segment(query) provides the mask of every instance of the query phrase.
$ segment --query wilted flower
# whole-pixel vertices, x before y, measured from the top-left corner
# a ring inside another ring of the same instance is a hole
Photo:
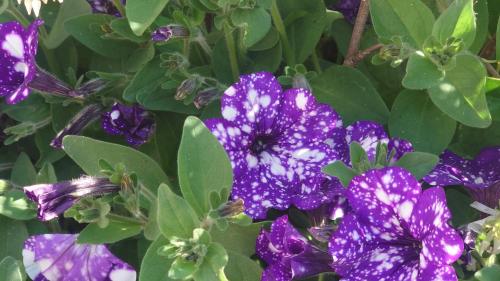
[[[265,261],[268,265],[263,273],[261,281],[290,281],[296,278],[302,278],[315,275],[319,273],[332,271],[329,265],[331,262],[331,257],[324,251],[313,245],[294,228],[288,221],[288,216],[282,216],[274,221],[271,227],[271,231],[261,230],[256,243],[256,249],[257,255]]]
[[[486,205],[491,208],[498,208],[500,197],[500,147],[483,149],[473,160],[464,159],[448,150],[442,153],[438,164],[430,174],[423,179],[431,185],[462,185],[466,187],[474,200]]]
[[[45,221],[50,220],[57,217],[82,198],[94,196],[101,196],[105,194],[116,192],[120,189],[120,187],[112,183],[106,178],[97,178],[88,176],[84,176],[77,179],[51,184],[40,184],[24,187],[24,191],[29,199],[37,204],[38,212],[38,219]]]
[[[105,14],[114,15],[118,17],[123,16],[116,7],[113,2],[113,0],[87,0],[87,1],[90,5],[91,6],[94,13],[101,13]],[[121,0],[121,4],[125,5],[126,0]]]
[[[164,42],[169,40],[172,38],[188,38],[190,34],[188,29],[181,25],[174,24],[170,24],[170,25],[163,26],[156,29],[151,35],[152,40],[156,42]]]
[[[458,280],[451,264],[461,256],[464,246],[461,236],[447,222],[452,217],[447,207],[445,194],[442,188],[435,187],[422,191],[420,184],[408,171],[398,167],[391,167],[382,169],[370,170],[361,175],[354,177],[346,193],[353,212],[346,215],[331,239],[329,246],[335,271],[346,280],[364,280],[368,281],[391,280],[414,280],[418,281],[441,280]]]
[[[114,135],[119,135],[124,136],[127,142],[131,145],[136,147],[141,145],[148,141],[154,130],[155,125],[154,120],[147,111],[136,105],[131,106],[127,106],[119,103],[115,103],[110,111],[103,114],[102,117],[102,126],[107,133]]]
[[[264,218],[268,208],[287,209],[292,203],[301,209],[313,209],[331,199],[330,192],[332,186],[325,182],[325,176],[320,172],[323,166],[341,157],[346,147],[339,147],[345,145],[341,119],[329,106],[317,103],[313,95],[305,89],[293,89],[284,91],[271,73],[261,72],[240,77],[240,81],[227,89],[221,99],[223,119],[207,119],[206,125],[218,139],[227,152],[232,163],[234,177],[232,197],[244,199],[245,205],[245,213],[254,218]]]
[[[193,103],[197,109],[201,109],[220,97],[221,94],[217,88],[213,87],[212,87],[200,91],[195,98],[194,97]]]
[[[38,46],[38,36],[37,29],[44,22],[40,20],[35,20],[26,30],[19,22],[12,22],[0,23],[0,96],[6,96],[5,101],[9,104],[15,104],[25,99],[30,94],[29,85],[35,78],[37,70],[35,58]]]
[[[25,242],[22,253],[23,257],[23,262],[27,275],[33,280],[63,281],[68,280],[91,281],[136,281],[136,272],[131,266],[119,259],[110,252],[105,245],[83,244],[76,244],[77,235],[69,234],[43,234],[29,237]]]
[[[77,135],[81,133],[84,129],[94,121],[98,119],[103,109],[102,105],[97,104],[93,104],[87,106],[80,111],[69,121],[65,128],[61,130],[51,142],[50,145],[55,148],[59,149],[63,147],[63,138],[68,135]]]

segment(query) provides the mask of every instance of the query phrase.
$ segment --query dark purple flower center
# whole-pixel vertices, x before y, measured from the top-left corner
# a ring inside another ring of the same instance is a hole
[[[251,144],[250,149],[253,154],[258,155],[260,154],[271,147],[275,144],[276,144],[276,140],[274,136],[270,135],[258,135]]]

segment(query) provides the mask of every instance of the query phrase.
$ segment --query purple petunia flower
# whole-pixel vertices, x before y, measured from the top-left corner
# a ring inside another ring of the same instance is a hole
[[[261,230],[256,243],[256,254],[265,261],[268,265],[263,273],[261,281],[289,281],[295,278],[302,278],[315,275],[322,272],[331,272],[332,270],[329,265],[331,258],[326,252],[322,251],[307,241],[288,221],[288,217],[285,215],[275,220],[271,227],[271,231]]]
[[[331,199],[332,185],[341,185],[338,181],[329,182],[321,172],[323,166],[343,157],[345,143],[341,118],[329,106],[317,103],[311,93],[303,89],[292,89],[284,91],[271,73],[262,72],[241,76],[239,82],[226,89],[221,101],[223,119],[207,119],[206,125],[218,139],[227,152],[232,163],[234,177],[232,197],[244,199],[245,205],[245,212],[255,219],[264,218],[268,209],[273,208],[283,210],[294,204],[300,209],[306,210],[315,208]]]
[[[442,153],[438,164],[430,174],[423,179],[431,185],[441,185],[445,186],[452,185],[462,185],[466,187],[474,200],[486,205],[491,208],[498,208],[500,197],[500,147],[483,149],[473,160],[464,159],[448,150]]]
[[[29,83],[34,80],[37,72],[35,57],[38,45],[38,35],[37,28],[44,23],[40,20],[35,20],[26,30],[19,22],[12,22],[0,23],[0,97],[6,97],[5,101],[9,104],[15,104],[25,99],[30,94]]]
[[[339,0],[339,2],[332,8],[342,13],[347,21],[352,24],[354,24],[359,8],[361,0]]]
[[[155,124],[154,120],[147,111],[136,105],[130,106],[130,107],[119,103],[115,103],[110,111],[103,114],[102,117],[102,128],[108,133],[114,135],[123,135],[129,144],[136,147],[141,145],[148,141],[154,130]]]
[[[122,15],[121,14],[113,3],[113,1],[111,0],[87,0],[87,1],[90,5],[91,6],[94,13],[101,13],[106,14],[113,15],[117,17],[121,17]],[[121,0],[121,4],[125,5],[126,1],[125,0]]]
[[[405,140],[397,138],[389,138],[382,125],[372,121],[357,121],[346,128],[346,139],[347,143],[358,142],[366,152],[369,160],[374,162],[376,155],[376,151],[378,143],[386,144],[389,152],[395,153],[391,159],[391,163],[396,161],[406,153],[414,151],[411,143]]]
[[[32,280],[39,281],[68,281],[72,280],[85,281],[136,281],[136,272],[132,267],[115,256],[103,245],[77,244],[76,241],[77,235],[69,234],[43,234],[29,237],[25,242],[24,248],[22,253],[23,257],[23,263],[27,274]]]
[[[24,187],[24,191],[29,199],[36,203],[38,208],[38,218],[43,221],[47,221],[57,217],[82,198],[92,196],[100,196],[119,191],[120,187],[112,183],[106,178],[97,178],[88,176],[84,176],[77,179],[51,184],[40,184]]]
[[[353,179],[347,191],[347,197],[353,211],[346,215],[331,239],[329,245],[335,271],[346,280],[385,281],[407,280],[420,281],[457,280],[454,270],[450,265],[461,256],[464,246],[461,236],[447,222],[452,217],[447,207],[443,188],[435,187],[422,191],[420,185],[410,172],[398,167],[393,167],[368,171]]]
[[[63,147],[63,138],[68,135],[76,135],[80,134],[83,130],[93,122],[98,119],[103,110],[103,106],[99,104],[92,104],[85,107],[72,118],[68,123],[54,138],[51,142],[50,145],[55,148],[59,149]]]

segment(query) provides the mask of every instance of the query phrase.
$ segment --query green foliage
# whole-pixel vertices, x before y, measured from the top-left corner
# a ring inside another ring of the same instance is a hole
[[[427,38],[432,32],[435,19],[430,9],[419,0],[410,0],[406,1],[392,0],[373,0],[370,5],[370,11],[373,24],[378,36],[382,38],[390,38],[394,36],[402,36],[404,40],[412,44],[412,46],[417,48],[421,47]]]
[[[129,24],[132,30],[135,34],[139,36],[143,34],[150,25],[151,25],[167,4],[170,0],[128,0],[126,7],[126,13]]]
[[[464,40],[465,48],[469,48],[474,41],[476,34],[476,25],[473,4],[473,0],[456,0],[445,10],[437,20],[433,27],[432,34],[434,36],[442,43],[452,37]]]
[[[28,236],[28,232],[26,226],[24,222],[18,221],[2,216],[0,216],[0,225],[3,227],[0,227],[0,257],[5,257],[10,256],[21,261],[22,257],[22,251],[24,243]]]
[[[77,243],[90,244],[101,244],[114,243],[133,236],[140,234],[142,229],[141,225],[135,223],[119,221],[111,221],[106,227],[102,228],[97,224],[95,223],[88,224],[79,234],[77,239]]]
[[[403,167],[404,168],[412,173],[414,177],[420,180],[426,175],[435,167],[439,160],[437,156],[429,153],[421,152],[410,152],[412,153],[407,153],[402,156],[394,165],[395,166]]]
[[[169,182],[167,177],[157,163],[146,155],[131,148],[115,144],[94,140],[86,137],[76,136],[66,136],[63,142],[65,151],[88,175],[101,175],[99,165],[99,160],[104,160],[113,166],[119,163],[124,164],[128,172],[137,174],[141,180],[142,184],[155,193],[160,184]]]
[[[224,149],[216,138],[205,126],[202,121],[194,117],[188,117],[185,122],[178,157],[179,182],[182,193],[187,202],[191,205],[198,215],[206,214],[210,210],[209,197],[212,192],[219,194],[224,190],[230,190],[233,182],[231,165],[228,157]]]
[[[0,261],[0,276],[6,280],[13,281],[23,281],[27,278],[22,268],[21,262],[9,256],[7,256]]]
[[[451,142],[455,132],[456,122],[438,109],[432,102],[429,97],[425,92],[404,90],[398,96],[394,102],[389,121],[389,129],[391,136],[396,136],[411,142],[414,148],[418,151],[433,153],[437,155],[443,151]],[[414,120],[418,120],[417,124]]]
[[[320,102],[328,104],[337,110],[346,124],[350,124],[357,120],[371,120],[386,124],[389,116],[389,110],[380,96],[369,80],[358,70],[342,66],[334,66],[327,69],[320,75],[314,78],[311,82],[314,94]]]

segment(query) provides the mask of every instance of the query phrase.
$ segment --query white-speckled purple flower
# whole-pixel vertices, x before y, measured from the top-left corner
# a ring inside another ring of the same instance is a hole
[[[335,271],[346,281],[362,280],[369,281],[395,281],[400,280],[423,281],[452,281],[457,279],[454,269],[450,264],[457,260],[462,254],[464,247],[461,235],[448,224],[451,215],[447,207],[445,194],[442,188],[435,187],[422,191],[421,186],[410,172],[398,167],[370,170],[361,175],[354,177],[347,191],[347,195],[352,211],[346,215],[331,239],[329,245]]]
[[[33,281],[136,281],[136,272],[131,266],[119,259],[110,252],[105,245],[77,244],[76,241],[77,235],[69,234],[43,234],[29,237],[25,242],[23,252],[23,263],[27,274]]]
[[[35,79],[37,68],[35,58],[38,46],[38,34],[37,29],[44,22],[40,20],[35,20],[26,30],[19,22],[8,22],[0,24],[0,97],[6,97],[5,100],[7,104],[14,104],[26,99],[30,92],[29,83]]]
[[[453,185],[462,185],[466,187],[474,200],[486,205],[491,208],[498,208],[500,197],[500,147],[491,147],[483,150],[472,160],[462,158],[448,150],[442,153],[438,164],[430,174],[423,179],[431,185],[440,185],[444,186]]]
[[[234,177],[232,197],[244,199],[245,205],[245,212],[254,219],[265,218],[267,210],[271,208],[283,210],[292,205],[304,210],[313,209],[332,199],[332,185],[341,185],[336,180],[330,181],[321,172],[322,167],[333,161],[343,159],[346,150],[344,130],[339,115],[327,105],[317,103],[313,95],[305,89],[292,89],[283,91],[279,83],[271,73],[262,72],[241,76],[239,82],[226,89],[221,101],[223,119],[206,119],[206,125],[218,139],[229,155],[233,169]]]
[[[47,221],[57,217],[82,198],[89,196],[95,196],[102,195],[119,191],[120,187],[112,183],[106,178],[97,178],[88,176],[84,176],[77,179],[50,184],[40,184],[24,187],[24,191],[29,199],[37,204],[38,212],[38,218],[43,221]]]
[[[330,266],[331,258],[326,251],[321,250],[312,244],[303,236],[290,224],[286,215],[275,220],[271,227],[271,231],[261,230],[256,243],[256,254],[268,264],[260,280],[265,281],[290,281],[293,279],[299,279],[312,276],[324,272],[331,272],[332,270]]]

